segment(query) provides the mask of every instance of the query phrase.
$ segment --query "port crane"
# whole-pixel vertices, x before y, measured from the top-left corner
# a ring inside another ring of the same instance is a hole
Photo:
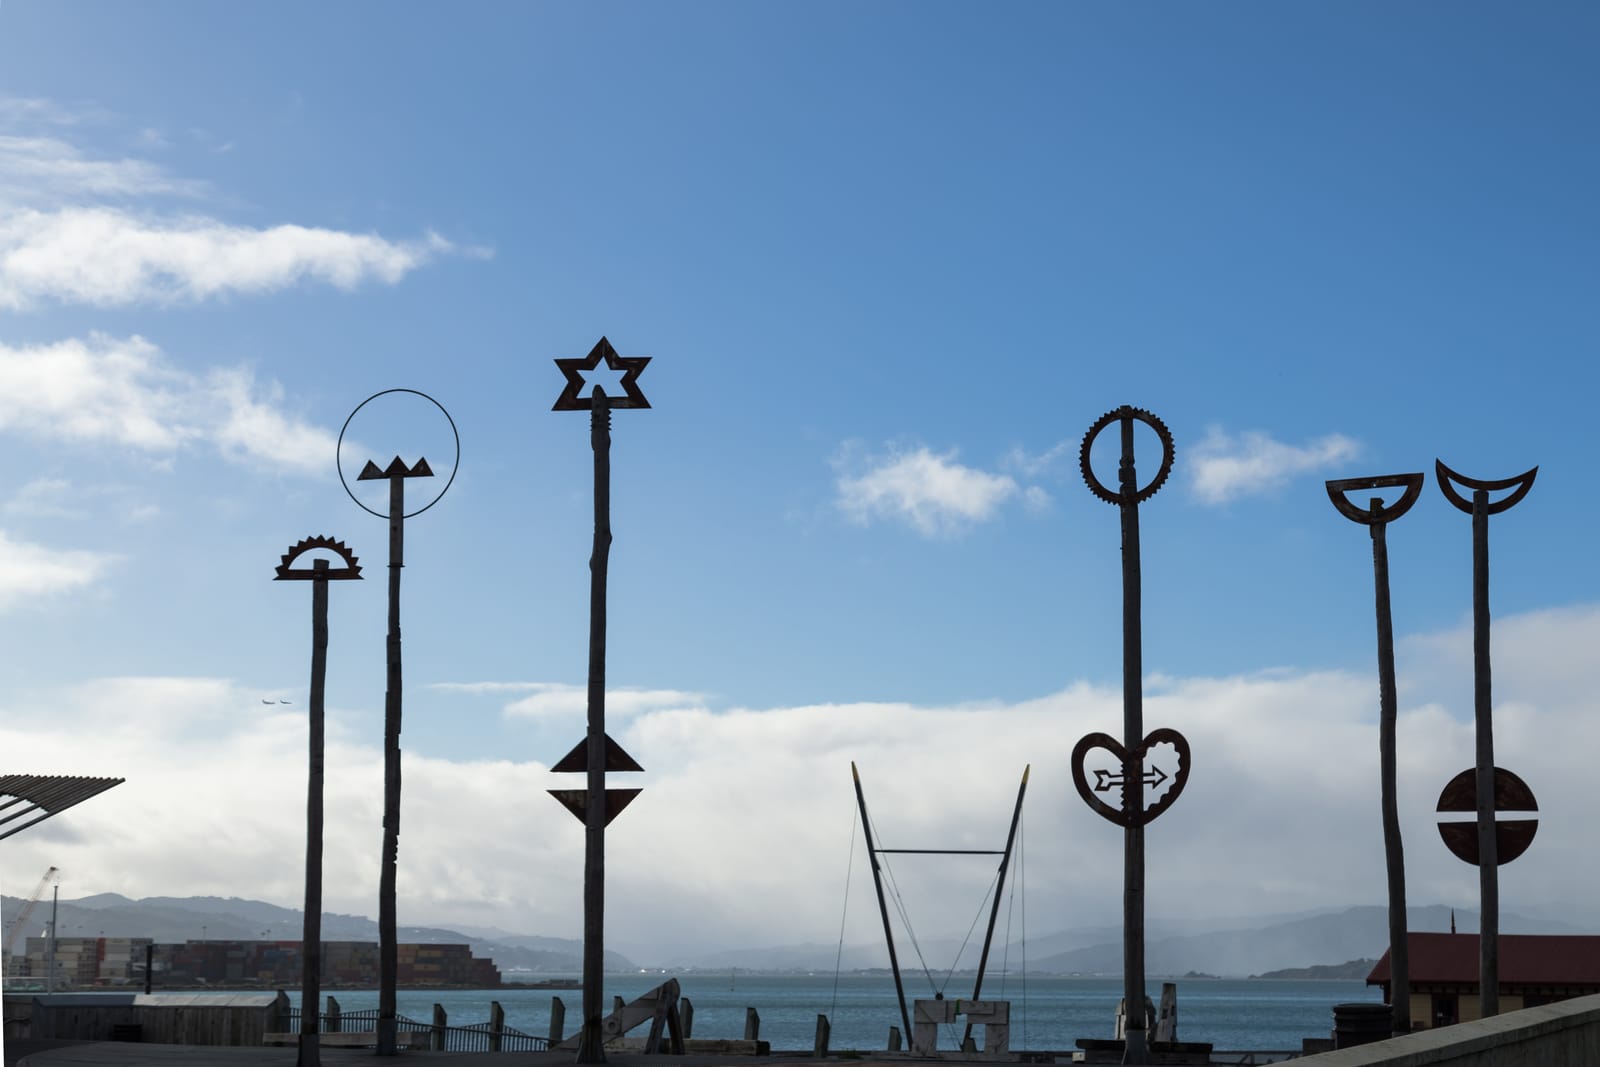
[[[3,944],[0,948],[0,959],[11,956],[12,947],[19,933],[25,926],[27,918],[52,880],[59,877],[59,868],[50,866],[40,880],[32,894],[23,904],[6,931]]]

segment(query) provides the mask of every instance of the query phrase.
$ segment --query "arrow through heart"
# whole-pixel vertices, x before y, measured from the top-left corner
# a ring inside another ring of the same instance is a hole
[[[1073,783],[1088,806],[1107,820],[1121,826],[1130,826],[1131,812],[1108,804],[1093,794],[1124,785],[1130,759],[1127,749],[1119,742],[1105,733],[1095,732],[1082,737],[1072,753]],[[1171,786],[1152,803],[1144,807],[1137,825],[1147,825],[1170,807],[1185,787],[1190,770],[1190,747],[1185,737],[1175,729],[1161,728],[1149,733],[1137,748],[1135,756],[1142,766],[1151,749],[1162,744],[1171,745],[1177,754],[1177,768],[1171,776]],[[1095,770],[1096,783],[1091,787],[1085,769],[1085,758],[1094,749],[1104,749],[1112,755],[1123,771]],[[1162,768],[1150,768],[1141,775],[1142,785],[1159,786],[1170,777]]]

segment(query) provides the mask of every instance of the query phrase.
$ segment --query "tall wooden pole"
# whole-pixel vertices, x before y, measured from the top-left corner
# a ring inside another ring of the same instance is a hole
[[[1121,458],[1119,466],[1120,513],[1122,534],[1124,743],[1125,749],[1122,810],[1126,813],[1124,910],[1125,1064],[1148,1063],[1145,1005],[1144,904],[1145,873],[1144,854],[1144,778],[1142,748],[1142,661],[1141,620],[1142,586],[1137,498],[1138,486],[1134,460],[1134,418],[1121,418]]]
[[[301,1023],[297,1067],[320,1067],[319,1008],[320,993],[323,832],[324,828],[324,745],[325,738],[324,699],[328,643],[328,559],[313,560],[312,628],[313,632],[309,703],[309,737],[305,903],[303,915]]]
[[[404,564],[404,472],[390,475],[388,603],[388,626],[386,652],[387,680],[385,699],[385,756],[383,838],[379,893],[380,995],[376,1053],[381,1056],[397,1055],[397,940],[396,885],[401,806],[401,769],[402,667],[400,613],[401,572]]]
[[[354,554],[341,542],[321,536],[304,539],[285,552],[274,579],[312,581],[312,655],[309,694],[305,888],[301,960],[302,972],[301,1021],[297,1052],[297,1067],[320,1067],[319,1020],[324,817],[325,743],[325,686],[329,637],[328,608],[330,580],[359,580],[362,571]],[[311,570],[293,568],[292,564],[302,553],[323,549],[337,555],[345,565],[335,570],[325,558],[314,559]]]
[[[1473,560],[1474,685],[1476,741],[1476,788],[1481,908],[1480,915],[1480,1013],[1485,1018],[1498,1014],[1498,852],[1495,799],[1495,773],[1492,718],[1488,544],[1488,489],[1476,488],[1472,500]]]
[[[1480,1015],[1485,1018],[1498,1013],[1498,902],[1499,826],[1496,821],[1496,772],[1493,747],[1488,550],[1488,518],[1515,506],[1531,489],[1539,468],[1535,467],[1513,478],[1494,480],[1471,479],[1460,475],[1436,459],[1436,473],[1440,489],[1454,506],[1472,516],[1473,542],[1473,624],[1476,755],[1473,779],[1477,817],[1477,855],[1473,857],[1446,838],[1447,845],[1463,859],[1477,862],[1480,869]],[[1455,482],[1474,490],[1470,502],[1454,488]],[[1490,504],[1490,491],[1509,490],[1508,495]],[[1528,805],[1534,798],[1513,774]],[[1522,849],[1513,847],[1506,859],[1515,859]],[[1531,837],[1531,828],[1520,847]]]
[[[1146,1012],[1144,891],[1146,876],[1144,827],[1174,803],[1188,779],[1190,752],[1187,740],[1178,731],[1164,727],[1144,735],[1142,707],[1142,581],[1138,505],[1159,490],[1171,471],[1175,455],[1172,436],[1160,419],[1145,410],[1125,405],[1095,420],[1080,445],[1079,468],[1092,494],[1118,507],[1121,525],[1124,731],[1121,743],[1098,731],[1081,737],[1073,751],[1072,770],[1075,788],[1093,811],[1124,828],[1124,990],[1122,1032],[1124,1064],[1148,1064],[1150,1052]],[[1091,461],[1094,441],[1113,422],[1119,426],[1120,446],[1117,490],[1110,489],[1095,475]],[[1146,423],[1157,435],[1163,452],[1159,470],[1146,487],[1139,487],[1134,457],[1135,421]],[[1145,779],[1146,754],[1156,745],[1170,745],[1176,758],[1175,772],[1170,777],[1157,765],[1155,779]],[[1096,771],[1096,785],[1089,786],[1085,757],[1099,748],[1118,757],[1120,772]],[[1121,807],[1113,807],[1093,795],[1116,786],[1121,790]],[[1164,783],[1168,786],[1147,806],[1144,789]]]
[[[591,586],[588,685],[586,838],[584,892],[583,1019],[577,1062],[585,1064],[606,1063],[601,1034],[603,1008],[604,926],[604,848],[606,820],[605,771],[605,686],[607,575],[609,550],[612,539],[610,520],[610,406],[603,388],[597,386],[592,390],[591,441],[594,457],[594,529],[591,561]]]
[[[1398,811],[1396,755],[1397,703],[1388,560],[1386,542],[1386,522],[1380,519],[1381,499],[1373,498],[1370,504],[1374,573],[1380,692],[1380,780],[1382,817],[1388,886],[1388,911],[1391,969],[1391,1032],[1410,1032],[1411,1026],[1408,945],[1408,927],[1403,848]]]

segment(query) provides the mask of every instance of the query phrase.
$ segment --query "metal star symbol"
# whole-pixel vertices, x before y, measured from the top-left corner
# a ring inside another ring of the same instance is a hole
[[[611,409],[646,408],[652,406],[637,385],[637,379],[652,357],[620,357],[606,338],[602,337],[585,358],[558,358],[554,361],[568,380],[552,411],[591,410],[593,396],[579,396],[587,385],[583,372],[596,370],[602,357],[610,370],[623,372],[620,380],[623,396],[608,397]]]

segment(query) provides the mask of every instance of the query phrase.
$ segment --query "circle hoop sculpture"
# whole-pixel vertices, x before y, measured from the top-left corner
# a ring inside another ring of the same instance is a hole
[[[342,445],[348,427],[355,417],[367,404],[380,397],[395,393],[408,393],[422,398],[432,404],[444,415],[452,432],[455,452],[449,477],[442,488],[428,504],[416,510],[404,514],[403,518],[411,518],[426,511],[439,502],[451,486],[459,468],[460,450],[459,433],[453,419],[443,405],[429,395],[418,390],[407,388],[391,388],[373,394],[356,407],[347,418],[341,429],[336,450],[336,464],[342,485],[347,494],[358,507],[379,518],[388,519],[389,515],[371,508],[358,499],[349,486],[342,469]]]

